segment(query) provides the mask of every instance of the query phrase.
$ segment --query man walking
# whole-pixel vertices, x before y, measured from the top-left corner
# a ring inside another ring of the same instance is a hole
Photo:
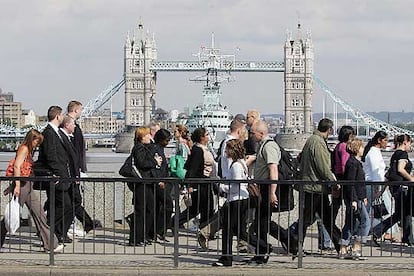
[[[62,178],[66,178],[70,177],[69,168],[69,157],[65,149],[61,135],[58,128],[64,118],[62,108],[58,106],[51,106],[48,110],[48,124],[43,132],[44,140],[40,147],[38,161],[51,171],[54,175]],[[46,190],[48,198],[50,209],[54,204],[55,208],[55,233],[60,243],[71,241],[67,239],[66,234],[73,218],[72,213],[72,206],[68,191],[70,187],[70,182],[66,181],[59,181],[55,187],[55,198],[54,202],[50,202],[50,190]],[[47,214],[48,221],[50,222],[50,211]]]
[[[252,126],[250,132],[253,137],[259,144],[256,157],[256,161],[254,169],[254,180],[269,180],[269,183],[259,184],[261,196],[261,199],[259,205],[256,209],[255,221],[256,243],[256,255],[251,261],[251,263],[263,264],[267,262],[271,249],[267,242],[267,238],[269,231],[269,227],[272,213],[271,211],[271,207],[276,205],[278,200],[276,194],[277,183],[275,183],[278,179],[278,166],[281,157],[280,148],[274,140],[268,136],[268,125],[263,121],[257,121]]]
[[[86,174],[87,169],[86,160],[86,150],[85,141],[82,130],[77,122],[82,113],[83,107],[81,102],[73,100],[68,103],[67,110],[67,119],[65,119],[66,124],[62,125],[70,141],[70,147],[74,149],[75,159],[77,159],[72,162],[75,167],[72,176],[75,177],[79,177]],[[103,224],[98,220],[92,220],[91,218],[84,208],[79,183],[72,183],[71,187],[70,194],[74,207],[75,217],[81,222],[86,233],[96,228],[101,228]]]
[[[333,123],[330,119],[324,118],[319,121],[318,127],[308,139],[302,151],[300,164],[301,180],[305,180],[309,182],[303,186],[305,200],[303,214],[303,229],[298,229],[298,234],[301,230],[305,238],[307,228],[314,223],[318,216],[322,219],[323,223],[331,237],[331,238],[338,253],[340,248],[339,243],[340,235],[340,231],[331,217],[331,208],[328,196],[329,188],[317,182],[324,181],[337,181],[331,170],[331,155],[327,146],[326,140],[333,129]],[[292,234],[291,251],[294,255],[297,253],[297,238],[296,234]]]

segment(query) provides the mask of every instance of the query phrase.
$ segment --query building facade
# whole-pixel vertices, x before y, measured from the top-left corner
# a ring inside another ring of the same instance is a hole
[[[150,70],[152,62],[157,59],[157,51],[154,36],[150,37],[148,33],[144,33],[142,22],[138,26],[137,32],[132,37],[128,34],[124,48],[124,65],[125,87],[125,126],[139,126],[146,125],[150,123],[152,113],[155,108],[155,102],[154,98],[156,85],[156,73]]]
[[[10,125],[19,128],[22,126],[22,104],[19,102],[14,102],[14,100],[13,93],[7,92],[9,93],[5,93],[1,92],[0,95],[0,122],[1,124]]]
[[[313,132],[312,102],[313,84],[313,77],[314,57],[313,46],[310,32],[303,38],[300,24],[298,23],[297,34],[294,39],[289,31],[287,34],[284,50],[285,74],[284,72],[285,92],[285,127],[284,132],[288,134],[308,134]]]

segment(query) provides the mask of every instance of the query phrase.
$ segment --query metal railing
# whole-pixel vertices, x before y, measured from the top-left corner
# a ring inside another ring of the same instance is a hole
[[[378,194],[374,193],[380,188],[394,192],[395,203],[391,204],[389,215],[394,214],[397,209],[402,210],[386,222],[386,216],[377,220],[382,225],[392,225],[397,221],[406,232],[403,241],[394,234],[394,240],[384,241],[380,238],[385,229],[371,226],[372,212],[370,210],[370,231],[362,240],[361,258],[386,256],[397,257],[413,257],[413,236],[411,223],[412,211],[412,196],[413,184],[408,182],[321,182],[311,184],[322,184],[326,193],[312,193],[303,185],[311,183],[300,181],[278,181],[278,197],[279,203],[278,208],[287,211],[280,212],[268,204],[263,204],[250,197],[244,205],[240,200],[231,205],[224,200],[224,195],[216,191],[219,184],[226,186],[232,183],[258,183],[265,196],[269,181],[245,180],[179,179],[175,178],[149,179],[117,178],[96,178],[66,179],[38,177],[22,178],[0,177],[0,181],[4,184],[16,179],[25,180],[29,183],[40,180],[58,184],[49,186],[48,198],[49,206],[46,210],[50,228],[49,244],[54,244],[54,233],[59,224],[54,223],[64,215],[56,212],[56,203],[61,202],[60,197],[64,196],[57,186],[66,181],[84,187],[82,205],[95,223],[98,219],[103,226],[96,225],[75,237],[77,227],[85,223],[86,216],[71,229],[73,242],[64,241],[63,254],[152,255],[172,256],[174,267],[178,267],[182,256],[213,257],[223,256],[232,257],[235,262],[249,261],[252,256],[260,256],[266,263],[269,256],[297,258],[297,268],[303,267],[303,257],[308,254],[317,256],[324,254],[335,258],[343,240],[343,229],[347,219],[352,222],[350,226],[351,240],[355,238],[357,212],[347,212],[347,204],[343,204],[342,199],[347,197],[344,193],[344,187],[357,184],[372,187],[372,192],[367,198],[371,203]],[[2,246],[11,252],[28,254],[39,253],[43,251],[33,228],[22,227],[17,234],[9,237]],[[219,230],[227,226],[225,233],[231,233],[229,245],[235,248],[232,253],[222,252],[223,236]],[[11,197],[10,193],[8,197],[0,197],[1,214],[4,215],[5,206]],[[33,195],[37,195],[43,206],[47,197],[44,191],[33,191]],[[54,251],[50,249],[48,265],[56,265]],[[70,210],[63,208],[63,212],[69,212],[74,216],[74,202],[70,201]],[[329,245],[323,244],[323,232],[328,233]],[[188,188],[193,187],[191,206],[188,198]],[[317,220],[321,226],[319,232],[314,224]],[[159,188],[159,182],[166,183],[164,189]],[[335,193],[338,183],[343,187]],[[143,236],[137,235],[137,231],[143,231]],[[136,241],[134,237],[142,237]],[[131,190],[136,189],[134,194]],[[262,201],[267,199],[263,196]]]

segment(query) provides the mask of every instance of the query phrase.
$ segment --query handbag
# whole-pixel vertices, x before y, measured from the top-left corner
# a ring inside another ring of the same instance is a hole
[[[141,174],[133,162],[133,158],[132,154],[128,156],[124,163],[119,170],[119,174],[124,177],[133,177],[142,178],[142,176]]]
[[[30,161],[28,161],[28,155],[27,155],[20,168],[20,176],[25,177],[27,177],[31,175],[33,163]],[[13,158],[13,159],[9,161],[8,167],[7,167],[5,175],[9,177],[14,176],[14,170],[15,158]]]
[[[15,234],[19,228],[20,226],[20,206],[18,197],[14,196],[13,196],[9,203],[6,206],[5,212],[4,215],[5,226],[7,230],[10,234]]]
[[[172,155],[169,160],[170,168],[172,175],[181,179],[184,179],[187,171],[188,170],[184,169],[184,162],[185,164],[184,158],[180,155]]]
[[[381,218],[384,216],[389,214],[388,210],[387,210],[383,199],[381,195],[380,197],[376,198],[372,203],[372,207],[374,215],[374,218],[380,219]]]

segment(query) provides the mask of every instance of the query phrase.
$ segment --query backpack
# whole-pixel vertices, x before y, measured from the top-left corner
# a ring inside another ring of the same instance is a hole
[[[223,139],[220,143],[215,160],[218,164],[217,169],[217,175],[221,178],[223,177],[222,172],[221,163],[222,163],[221,159],[222,155],[222,150],[224,145],[225,139]]]
[[[295,158],[281,146],[277,142],[274,137],[273,141],[279,146],[281,157],[278,167],[278,171],[279,175],[278,176],[279,180],[294,180],[299,178],[300,169],[299,162],[297,158]],[[273,140],[267,140],[263,146],[262,145],[262,150],[261,154],[263,155],[263,150],[266,144]]]
[[[266,144],[271,141],[275,142],[279,147],[281,155],[281,158],[278,165],[278,176],[279,180],[291,180],[298,179],[299,175],[299,163],[297,159],[292,157],[291,154],[278,144],[275,139],[271,140],[267,140],[262,147],[261,153],[263,157],[263,150]],[[283,184],[277,185],[276,193],[278,200],[278,204],[272,208],[272,212],[279,212],[290,211],[294,209],[293,185]]]

